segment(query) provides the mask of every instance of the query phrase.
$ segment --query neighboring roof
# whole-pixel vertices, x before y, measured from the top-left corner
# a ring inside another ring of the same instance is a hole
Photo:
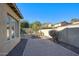
[[[62,21],[62,22],[54,24],[55,25],[64,23],[69,24],[68,22],[64,21]]]
[[[69,22],[63,21],[60,23],[67,23]]]
[[[79,19],[75,18],[71,20],[71,24],[73,22],[79,22]]]
[[[7,3],[13,10],[22,20],[23,18],[23,17],[16,5],[15,3]]]

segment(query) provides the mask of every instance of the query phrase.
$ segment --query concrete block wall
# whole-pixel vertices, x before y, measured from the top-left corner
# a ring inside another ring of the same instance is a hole
[[[70,44],[74,46],[79,47],[79,24],[75,24],[77,25],[70,25],[62,27],[60,27],[56,29],[59,33],[59,40],[66,43]]]

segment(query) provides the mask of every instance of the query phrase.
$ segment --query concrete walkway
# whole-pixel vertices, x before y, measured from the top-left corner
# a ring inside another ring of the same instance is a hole
[[[70,50],[67,49],[63,47],[62,46],[50,41],[51,40],[45,40],[33,39],[29,39],[26,46],[24,51],[23,54],[25,56],[75,56],[79,55],[75,53]]]
[[[28,40],[26,39],[21,39],[21,40],[10,52],[6,55],[9,56],[22,56],[23,54],[24,49],[27,44]]]

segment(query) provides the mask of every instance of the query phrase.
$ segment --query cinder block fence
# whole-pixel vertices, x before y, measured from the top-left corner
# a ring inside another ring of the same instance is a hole
[[[71,25],[60,27],[56,28],[56,30],[57,30],[59,34],[58,39],[59,37],[59,41],[63,41],[61,42],[67,43],[76,47],[79,47],[79,24],[75,24],[77,25]]]

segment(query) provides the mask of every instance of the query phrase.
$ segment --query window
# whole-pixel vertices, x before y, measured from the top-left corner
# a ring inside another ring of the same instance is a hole
[[[13,39],[15,39],[16,35],[16,33],[15,30],[16,32],[15,25],[16,21],[17,22],[14,18],[9,15],[8,14],[7,25],[7,38],[8,40]]]
[[[7,26],[7,39],[10,40],[10,29],[8,25]]]
[[[6,21],[7,25],[7,39],[10,40],[10,21],[9,16]]]

